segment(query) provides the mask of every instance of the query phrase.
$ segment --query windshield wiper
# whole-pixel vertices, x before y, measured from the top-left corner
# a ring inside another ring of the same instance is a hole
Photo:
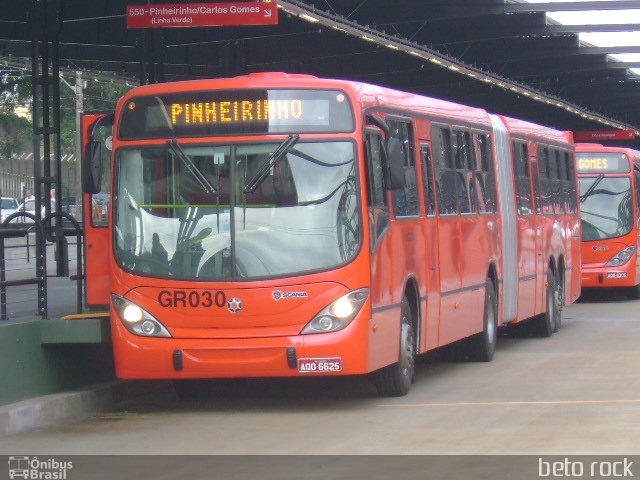
[[[217,190],[215,188],[205,176],[185,153],[179,143],[174,139],[167,141],[167,145],[171,150],[183,163],[189,172],[190,172],[207,194],[217,194]]]
[[[274,151],[271,155],[270,159],[247,183],[244,188],[244,193],[253,193],[256,189],[264,180],[273,166],[284,157],[291,147],[297,143],[299,139],[299,135],[289,135]]]
[[[597,186],[602,180],[604,178],[604,174],[600,174],[588,188],[586,192],[582,195],[580,197],[580,203],[583,203],[593,192]]]

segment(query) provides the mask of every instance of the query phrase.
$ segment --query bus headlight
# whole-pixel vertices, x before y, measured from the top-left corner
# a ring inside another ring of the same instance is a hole
[[[369,292],[368,288],[363,288],[351,292],[341,297],[326,307],[315,316],[304,328],[300,334],[310,334],[334,332],[345,328],[355,317],[362,307],[368,297]]]
[[[621,251],[609,260],[605,265],[609,267],[621,266],[627,263],[632,257],[636,250],[636,246],[630,246]]]
[[[167,329],[156,319],[150,314],[134,303],[118,295],[112,294],[112,301],[115,309],[122,323],[129,332],[135,335],[150,337],[172,337]]]

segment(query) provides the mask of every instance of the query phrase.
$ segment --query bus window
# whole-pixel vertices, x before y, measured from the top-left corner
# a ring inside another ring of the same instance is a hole
[[[472,162],[469,137],[469,133],[464,131],[455,131],[453,136],[454,142],[454,163],[456,171],[456,180],[455,191],[458,213],[468,213],[478,210],[472,208],[468,194],[468,186],[470,186],[468,181],[470,166]]]
[[[573,160],[570,152],[564,151],[562,154],[562,168],[564,173],[562,182],[563,184],[563,188],[564,210],[568,213],[575,213],[575,176],[573,168]]]
[[[540,196],[542,213],[546,214],[553,213],[552,193],[553,189],[551,179],[552,171],[550,153],[548,147],[539,146],[539,153],[540,183]]]
[[[401,140],[403,146],[404,160],[404,187],[392,191],[394,211],[396,217],[413,216],[419,215],[420,210],[419,205],[417,180],[413,140],[412,126],[410,122],[393,120],[389,121],[390,131],[390,136],[395,137]]]
[[[534,158],[530,158],[531,170],[532,181],[533,189],[533,196],[535,200],[535,209],[537,214],[542,214],[542,197],[540,183],[540,175],[539,171],[540,166],[540,162]]]
[[[369,219],[371,230],[371,249],[373,250],[377,240],[389,225],[389,217],[384,185],[383,163],[381,154],[382,150],[381,139],[378,132],[369,132],[366,136],[366,158],[368,187]]]
[[[427,215],[431,215],[435,214],[435,200],[432,173],[432,162],[428,145],[421,145],[421,152],[422,166],[423,172],[424,192],[426,207],[426,211]]]
[[[451,134],[447,127],[433,127],[432,137],[434,148],[436,171],[436,184],[441,214],[457,214],[458,209],[455,195],[456,187],[456,172],[453,170],[451,160]]]
[[[593,176],[579,178],[582,221],[582,233],[584,241],[601,240],[620,237],[630,232],[634,225],[631,197],[631,185],[629,177],[597,177]]]
[[[563,180],[563,171],[560,151],[556,149],[551,150],[552,158],[552,168],[553,172],[552,179],[552,183],[553,187],[552,192],[554,209],[555,213],[564,213],[562,180]]]
[[[494,171],[491,150],[490,136],[486,134],[476,133],[473,135],[474,147],[479,170],[477,175],[483,201],[479,202],[481,207],[480,211],[486,213],[492,213],[496,211],[496,192]]]
[[[103,172],[100,183],[100,191],[91,195],[91,223],[93,227],[106,227],[108,224],[108,213],[110,189],[110,174],[111,160],[112,124],[101,125],[96,128],[94,134],[94,140],[102,142],[105,148],[102,149],[102,164],[101,171]]]
[[[526,143],[514,142],[513,146],[514,154],[514,170],[516,178],[516,192],[518,213],[521,215],[532,214],[531,193],[528,159],[528,151]]]

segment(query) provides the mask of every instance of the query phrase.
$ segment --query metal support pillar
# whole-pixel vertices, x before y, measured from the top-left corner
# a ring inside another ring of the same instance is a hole
[[[60,0],[32,0],[29,15],[29,26],[32,33],[32,74],[34,175],[35,215],[38,223],[42,220],[42,206],[46,217],[51,214],[51,189],[56,187],[55,200],[55,210],[60,211],[62,203],[60,137],[59,62],[59,36],[62,25]],[[36,237],[36,264],[37,276],[44,278],[39,287],[38,298],[39,312],[43,317],[47,317],[46,260],[46,237],[53,235],[56,242],[57,262],[57,275],[63,276],[69,267],[63,260],[64,237],[61,222],[56,222],[55,227]],[[54,163],[53,175],[51,166],[52,158]]]

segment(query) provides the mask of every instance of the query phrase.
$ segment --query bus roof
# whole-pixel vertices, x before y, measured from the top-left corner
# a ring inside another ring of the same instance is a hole
[[[292,74],[281,72],[260,72],[235,77],[184,81],[140,86],[128,92],[121,101],[136,95],[150,95],[175,91],[191,91],[215,89],[274,88],[303,88],[336,89],[345,91],[359,99],[363,109],[379,106],[399,110],[408,110],[424,116],[444,119],[454,124],[460,123],[491,127],[489,113],[481,108],[472,107],[448,101],[361,82],[336,79],[327,79],[305,74]],[[564,132],[522,120],[504,116],[499,116],[513,135],[548,140],[560,144],[571,145],[570,132]]]
[[[452,121],[469,122],[490,126],[489,116],[485,110],[406,92],[360,82],[336,79],[328,79],[302,74],[291,74],[280,72],[262,72],[228,78],[193,80],[146,85],[131,89],[123,98],[122,102],[133,96],[144,95],[151,95],[173,91],[193,91],[215,89],[282,88],[304,88],[337,89],[345,91],[359,99],[363,108],[375,107],[383,105],[387,108],[402,110],[408,110],[427,116],[444,117]]]
[[[573,143],[569,140],[571,137],[571,132],[566,132],[536,124],[527,121],[505,116],[500,116],[513,136],[517,137],[521,137],[539,139],[543,138],[561,144],[571,145]]]

